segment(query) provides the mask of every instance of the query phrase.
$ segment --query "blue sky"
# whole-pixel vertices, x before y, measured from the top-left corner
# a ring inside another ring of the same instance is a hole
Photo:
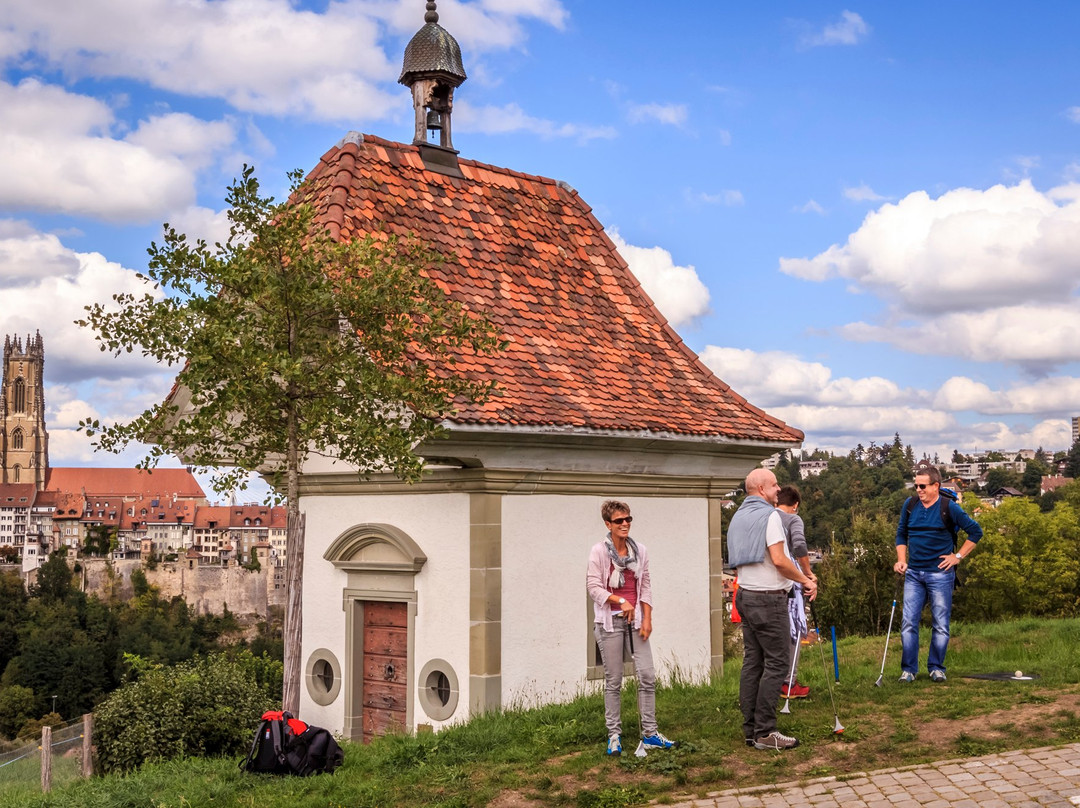
[[[807,432],[806,446],[841,450],[900,434],[919,454],[979,449],[1068,448],[1070,415],[1080,415],[1080,98],[1075,41],[1080,6],[1068,2],[856,4],[514,0],[439,1],[440,23],[460,41],[469,79],[455,95],[455,145],[465,157],[564,180],[580,191],[682,338],[737,392]],[[423,24],[423,0],[360,0],[304,3],[269,0],[85,0],[79,4],[45,0],[0,9],[0,333],[41,331],[46,342],[52,464],[121,464],[134,458],[95,458],[75,426],[81,417],[128,418],[168,390],[170,373],[136,358],[113,360],[72,324],[83,304],[131,288],[163,220],[192,235],[221,236],[224,188],[245,161],[255,164],[266,186],[283,192],[287,169],[308,169],[350,129],[406,142],[412,134],[407,90],[396,83],[405,42]]]

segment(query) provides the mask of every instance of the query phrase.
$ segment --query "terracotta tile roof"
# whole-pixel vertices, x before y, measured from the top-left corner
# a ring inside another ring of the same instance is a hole
[[[232,527],[286,528],[287,523],[287,509],[283,507],[276,507],[257,505],[229,506],[228,524]],[[244,525],[245,519],[250,521],[248,525]]]
[[[23,508],[30,508],[34,503],[37,491],[34,483],[11,483],[7,484],[0,484],[0,507]]]
[[[212,522],[214,530],[225,530],[229,525],[230,513],[232,509],[227,506],[202,506],[197,509],[194,521],[194,527],[198,529],[210,529]]]
[[[48,469],[44,489],[65,492],[83,492],[90,496],[157,496],[162,498],[174,495],[188,499],[205,499],[205,494],[194,476],[185,469],[156,469],[151,472],[132,468],[104,468],[63,467]]]
[[[710,372],[676,334],[643,291],[588,206],[565,183],[461,159],[462,180],[425,170],[416,147],[365,135],[361,144],[350,138],[326,153],[308,178],[319,219],[335,238],[348,239],[379,231],[402,235],[412,233],[450,259],[429,273],[440,286],[469,309],[488,313],[510,346],[494,358],[469,356],[456,368],[473,378],[495,380],[501,392],[484,405],[464,405],[450,420],[459,424],[654,433],[789,443],[802,441],[802,433],[751,405]]]

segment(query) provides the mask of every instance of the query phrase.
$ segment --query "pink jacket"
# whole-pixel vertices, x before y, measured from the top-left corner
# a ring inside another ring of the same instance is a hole
[[[613,565],[608,555],[605,541],[600,541],[590,550],[586,576],[587,593],[594,603],[595,622],[602,623],[605,630],[614,631],[611,608],[606,602],[612,591],[608,587],[608,581]],[[636,577],[636,585],[637,601],[634,614],[634,627],[639,628],[641,624],[641,604],[645,602],[652,606],[651,580],[648,551],[643,544],[635,540],[640,556],[639,572]]]

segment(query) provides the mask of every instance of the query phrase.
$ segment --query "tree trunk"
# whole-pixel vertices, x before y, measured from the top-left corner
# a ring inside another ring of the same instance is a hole
[[[287,421],[287,529],[286,552],[286,606],[284,624],[284,636],[283,709],[298,717],[302,682],[302,605],[305,532],[305,519],[299,508],[299,491],[300,457],[299,432],[295,411],[289,411]]]
[[[298,513],[298,507],[293,505],[294,499],[290,496],[286,548],[286,606],[284,624],[284,662],[283,709],[299,716],[301,677],[303,557],[304,547],[305,521],[304,515]]]

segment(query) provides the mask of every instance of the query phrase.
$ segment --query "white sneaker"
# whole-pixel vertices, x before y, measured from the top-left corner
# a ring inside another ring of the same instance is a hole
[[[769,735],[756,739],[754,743],[755,748],[761,750],[769,749],[779,751],[798,747],[800,742],[793,737],[784,735],[778,731],[773,730]]]
[[[942,682],[946,681],[946,674],[941,670],[937,670],[930,671],[930,677],[931,681],[936,682]]]

